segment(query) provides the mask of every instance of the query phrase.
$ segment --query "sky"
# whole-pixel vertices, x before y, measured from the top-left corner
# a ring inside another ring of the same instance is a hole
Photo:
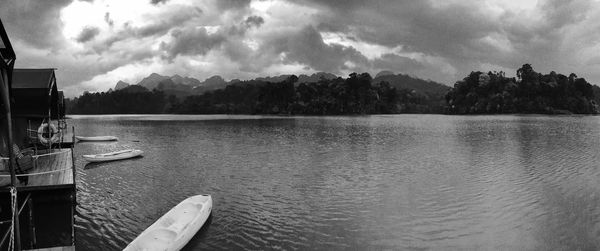
[[[336,0],[42,0],[0,0],[0,15],[17,56],[16,68],[56,68],[57,81],[68,97],[78,96],[84,91],[106,91],[120,80],[135,84],[151,73],[188,76],[203,80],[217,74],[227,79],[247,79],[284,74],[310,74],[321,70],[345,77],[352,72],[376,74],[385,70],[437,81],[451,86],[472,71],[503,71],[511,77],[522,64],[530,63],[536,71],[543,73],[554,71],[567,75],[572,72],[594,84],[600,84],[600,0]]]

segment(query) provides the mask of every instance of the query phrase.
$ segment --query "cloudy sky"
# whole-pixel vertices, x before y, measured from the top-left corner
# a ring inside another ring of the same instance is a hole
[[[382,70],[404,73],[451,85],[473,70],[502,70],[511,76],[524,63],[531,63],[538,72],[546,73],[552,70],[566,74],[573,72],[595,84],[600,84],[600,0],[343,0],[84,0],[0,0],[0,15],[17,55],[17,67],[58,68],[57,77],[60,86],[70,96],[78,95],[85,91],[105,91],[119,80],[135,83],[153,72],[165,75],[179,74],[203,80],[213,75],[220,75],[227,79],[248,79],[260,76],[309,73],[323,71],[345,76],[352,72],[368,72],[373,75]]]

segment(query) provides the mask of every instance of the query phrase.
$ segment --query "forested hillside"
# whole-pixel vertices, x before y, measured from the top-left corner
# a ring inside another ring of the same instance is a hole
[[[589,83],[584,78],[578,78],[573,72],[568,76],[558,74],[553,71],[545,75],[535,72],[530,64],[524,64],[517,72],[517,78],[507,78],[503,72],[473,72],[462,80],[457,82],[445,97],[448,105],[447,112],[451,114],[482,114],[515,113],[564,114],[574,113],[579,114],[595,114],[599,111],[598,107],[600,95],[600,88]]]
[[[116,91],[97,93],[87,93],[68,102],[68,113],[75,114],[146,113],[156,114],[163,113],[210,114],[222,113],[229,114],[296,114],[321,115],[366,114],[413,113],[441,113],[444,108],[443,94],[434,95],[410,89],[398,89],[394,87],[387,81],[374,82],[372,77],[367,73],[358,74],[354,73],[347,78],[322,78],[316,82],[303,82],[298,84],[298,77],[291,75],[280,82],[269,82],[261,80],[237,81],[225,88],[180,98],[157,89],[150,91],[138,85],[132,85]]]

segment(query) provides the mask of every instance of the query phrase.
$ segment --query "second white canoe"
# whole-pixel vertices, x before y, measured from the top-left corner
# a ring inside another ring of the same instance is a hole
[[[198,195],[187,198],[169,211],[144,231],[125,248],[124,251],[159,250],[179,250],[183,248],[202,226],[208,218],[212,209],[212,197],[209,195]]]
[[[88,136],[90,137],[82,136],[75,136],[76,139],[80,141],[114,141],[118,140],[118,138],[114,136]]]
[[[125,150],[107,153],[102,154],[90,155],[83,155],[82,157],[86,160],[90,162],[98,162],[109,161],[126,159],[135,157],[139,156],[143,154],[143,151],[135,149],[127,149],[129,150]]]

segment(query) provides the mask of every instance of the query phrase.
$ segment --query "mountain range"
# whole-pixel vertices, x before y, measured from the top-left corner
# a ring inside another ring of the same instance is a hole
[[[216,75],[201,81],[191,77],[183,77],[179,75],[165,76],[156,73],[152,73],[147,77],[143,79],[135,85],[131,85],[123,81],[119,81],[114,88],[115,91],[127,88],[134,92],[154,89],[163,91],[168,95],[174,95],[180,98],[192,95],[198,95],[206,92],[224,88],[228,85],[246,82],[236,79],[229,81],[224,80],[221,76]],[[395,74],[389,71],[383,71],[376,74],[373,83],[378,83],[384,81],[388,82],[392,86],[398,89],[409,89],[422,94],[436,96],[443,96],[451,87],[432,81],[418,78],[403,74]],[[302,74],[298,76],[298,81],[294,84],[317,82],[323,78],[328,80],[338,78],[334,74],[322,72],[318,72],[311,75]],[[282,82],[292,75],[280,75],[274,76],[260,77],[250,81],[270,82],[275,83]],[[131,88],[135,86],[139,87]]]

